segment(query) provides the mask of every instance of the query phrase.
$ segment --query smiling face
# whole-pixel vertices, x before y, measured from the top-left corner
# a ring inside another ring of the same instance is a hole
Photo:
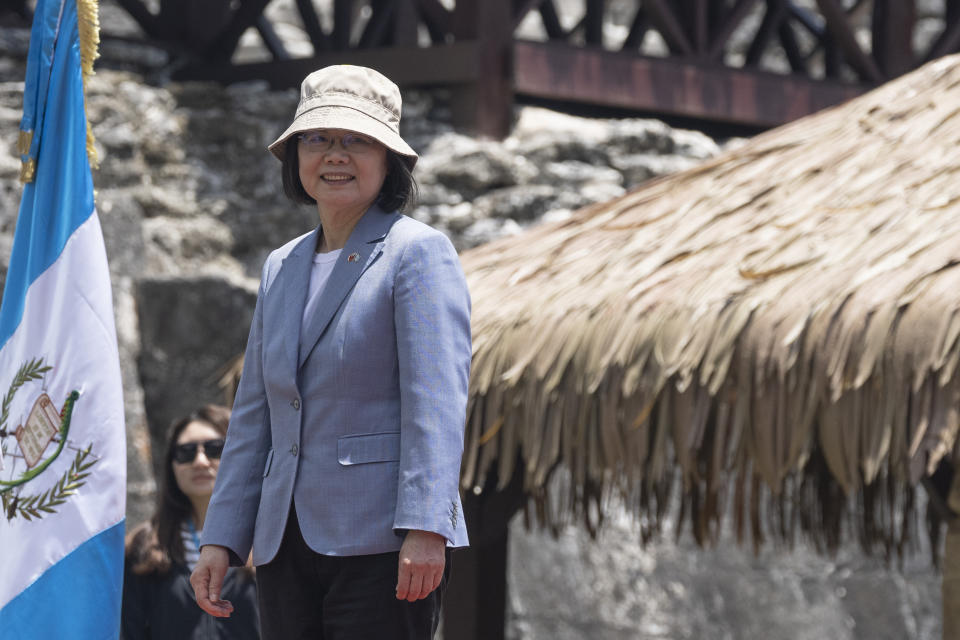
[[[360,216],[376,201],[387,173],[386,147],[374,140],[367,139],[370,144],[355,146],[351,145],[349,150],[344,150],[343,135],[356,136],[360,135],[340,129],[327,129],[322,132],[334,140],[329,149],[316,148],[298,140],[299,177],[305,191],[316,200],[320,214]]]
[[[174,460],[172,464],[175,479],[180,490],[193,502],[197,500],[208,500],[212,493],[219,465],[219,459],[209,458],[199,445],[193,461],[181,463]],[[176,444],[201,443],[211,440],[223,438],[222,434],[209,424],[201,421],[192,421],[182,430],[177,439]]]

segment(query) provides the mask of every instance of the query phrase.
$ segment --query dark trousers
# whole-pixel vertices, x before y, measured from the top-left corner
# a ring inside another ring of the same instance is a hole
[[[399,552],[357,556],[325,556],[312,551],[303,540],[295,513],[292,508],[278,555],[270,562],[257,568],[258,595],[262,640],[431,640],[440,621],[442,596],[448,581],[450,566],[449,552],[441,585],[425,599],[412,602],[396,600]]]

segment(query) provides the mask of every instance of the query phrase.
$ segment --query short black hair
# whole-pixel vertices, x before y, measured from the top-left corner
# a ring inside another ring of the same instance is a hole
[[[415,206],[418,196],[418,186],[406,158],[388,148],[386,156],[387,162],[387,174],[376,202],[384,212],[398,211],[406,212]],[[298,139],[292,135],[285,145],[281,169],[283,190],[287,198],[298,204],[316,204],[316,200],[305,191],[299,176]]]

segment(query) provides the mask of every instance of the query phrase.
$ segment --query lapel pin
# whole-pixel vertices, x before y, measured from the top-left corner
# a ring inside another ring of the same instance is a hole
[[[350,254],[347,258],[348,262],[357,262],[359,258],[359,254],[355,252]]]

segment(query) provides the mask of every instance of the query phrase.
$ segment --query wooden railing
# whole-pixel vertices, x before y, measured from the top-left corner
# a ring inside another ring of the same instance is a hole
[[[276,87],[296,86],[309,71],[336,61],[372,65],[406,86],[447,85],[455,89],[455,112],[460,124],[483,134],[500,137],[508,131],[513,100],[526,97],[620,108],[638,112],[769,127],[844,100],[937,57],[960,50],[960,0],[945,0],[937,15],[918,16],[917,0],[638,0],[619,4],[603,0],[582,0],[573,7],[578,18],[565,26],[554,0],[346,0],[296,0],[296,7],[314,54],[306,58],[292,58],[264,12],[270,0],[161,0],[159,13],[152,14],[141,0],[116,0],[135,18],[149,38],[173,46],[179,57],[175,77],[229,81],[264,78]],[[255,63],[231,64],[242,34],[251,27],[259,31],[271,59]],[[614,33],[605,30],[613,11],[632,16]],[[924,42],[913,34],[920,18],[928,35]],[[318,7],[326,12],[327,21],[318,16]]]

